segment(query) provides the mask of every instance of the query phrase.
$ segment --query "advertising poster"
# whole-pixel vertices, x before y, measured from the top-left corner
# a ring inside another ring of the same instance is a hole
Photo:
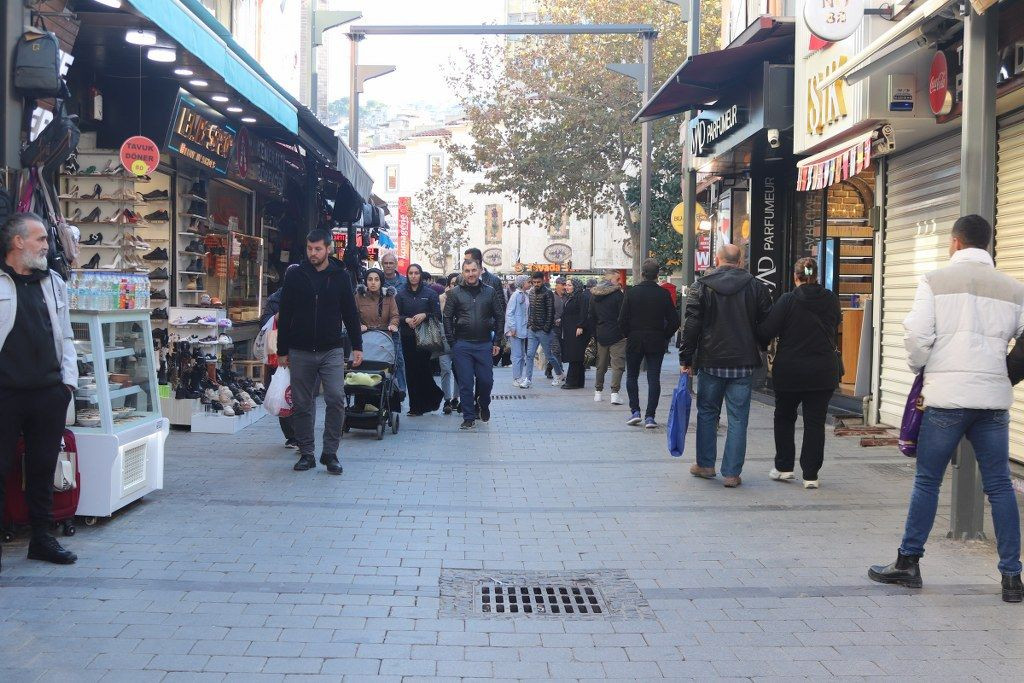
[[[398,216],[397,220],[398,228],[396,244],[398,261],[398,271],[404,276],[410,264],[411,254],[411,197],[400,197],[398,201]]]

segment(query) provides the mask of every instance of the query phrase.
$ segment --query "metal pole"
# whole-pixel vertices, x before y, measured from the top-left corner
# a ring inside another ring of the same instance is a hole
[[[984,15],[978,15],[968,2],[968,13],[964,21],[963,93],[960,210],[962,215],[977,214],[994,223],[995,215],[996,99],[996,84],[992,74],[997,73],[998,6],[991,6]],[[949,537],[956,539],[984,538],[984,499],[981,480],[974,451],[966,441],[962,441],[956,455],[952,479],[952,499]]]
[[[641,275],[641,264],[650,254],[651,216],[652,134],[652,121],[642,123],[641,136],[641,210],[639,244],[634,245],[633,269],[634,281],[639,282]],[[647,103],[652,97],[654,46],[656,34],[646,33],[643,36],[643,65],[644,69],[643,90],[643,102]]]
[[[696,172],[691,168],[692,160],[689,154],[689,129],[692,113],[688,112],[684,115],[683,125],[682,144],[684,145],[683,156],[684,162],[682,170],[682,189],[684,209],[683,259],[684,286],[689,287],[695,279],[695,269],[694,258],[696,242]],[[700,0],[689,0],[689,13],[687,55],[691,57],[700,53]]]
[[[359,104],[358,61],[358,41],[363,37],[356,34],[350,34],[350,68],[349,133],[349,146],[353,154],[358,158],[359,152],[359,133],[358,128],[359,124],[358,109]]]

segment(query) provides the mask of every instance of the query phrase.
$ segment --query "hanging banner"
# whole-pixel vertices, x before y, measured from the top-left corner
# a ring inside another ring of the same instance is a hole
[[[122,166],[137,176],[146,176],[158,167],[160,160],[160,150],[156,143],[144,136],[132,136],[122,144],[119,155]]]
[[[788,174],[790,165],[784,162],[774,162],[752,167],[750,185],[751,199],[749,268],[752,274],[767,285],[774,300],[781,294],[784,274],[788,271],[783,260],[783,239],[787,229],[791,178]]]
[[[397,234],[397,248],[398,270],[401,274],[405,275],[410,264],[411,254],[411,197],[400,197],[398,201]]]

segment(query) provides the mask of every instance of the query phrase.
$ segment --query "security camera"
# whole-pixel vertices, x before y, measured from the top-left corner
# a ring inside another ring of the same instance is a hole
[[[779,148],[781,144],[780,140],[781,134],[779,130],[780,129],[772,128],[767,130],[767,136],[769,144],[772,148]]]

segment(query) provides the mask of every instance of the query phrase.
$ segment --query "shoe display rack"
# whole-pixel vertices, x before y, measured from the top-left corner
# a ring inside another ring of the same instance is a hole
[[[207,238],[212,232],[207,213],[206,180],[179,176],[178,183],[178,230],[175,239],[177,270],[175,284],[179,306],[197,308],[209,307],[218,308],[223,306],[223,294],[208,275]]]

